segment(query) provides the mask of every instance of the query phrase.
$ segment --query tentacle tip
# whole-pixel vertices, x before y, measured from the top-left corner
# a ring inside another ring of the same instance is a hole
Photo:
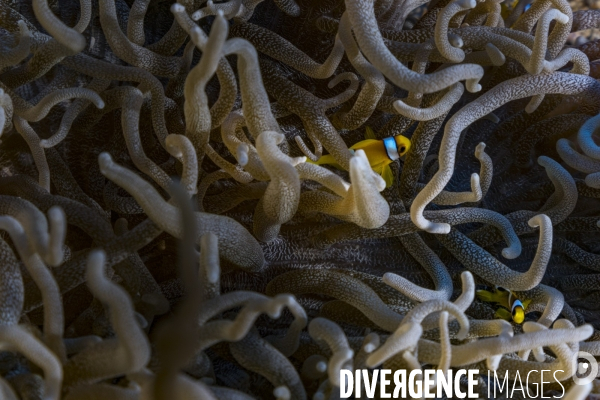
[[[359,149],[354,152],[353,158],[352,156],[351,159],[351,164],[356,164],[357,167],[361,167],[366,170],[367,168],[370,169],[370,167],[368,159],[364,150],[363,149]]]
[[[327,363],[323,361],[319,361],[315,366],[315,368],[317,371],[322,373],[326,372],[327,368]]]
[[[285,135],[281,133],[274,131],[269,131],[267,132],[271,132],[271,133],[275,139],[275,143],[277,144],[281,144],[285,139]]]
[[[24,20],[19,20],[17,23],[20,31],[23,36],[27,36],[31,37],[32,35],[32,34]]]
[[[249,162],[249,158],[248,154],[249,148],[247,144],[245,143],[240,143],[237,148],[236,150],[237,160],[238,160],[238,164],[243,167]]]
[[[58,221],[65,216],[63,209],[59,206],[57,205],[53,205],[48,211],[48,216],[54,221]]]
[[[504,258],[507,259],[514,259],[518,257],[521,253],[521,248],[518,248],[518,249],[513,246],[505,248],[504,248],[501,253]]]
[[[496,356],[492,356],[486,360],[486,365],[488,369],[492,371],[495,371],[499,368],[501,357]]]
[[[183,12],[185,11],[185,7],[182,4],[178,3],[174,3],[171,7],[170,9],[172,13],[178,13]],[[194,14],[196,14],[195,12]],[[193,19],[193,16],[192,17]]]
[[[478,83],[473,83],[471,84],[467,84],[467,90],[472,93],[474,93],[478,92],[482,90],[482,86]]]
[[[600,179],[598,179],[598,173],[594,173],[587,175],[584,180],[586,185],[591,188],[596,189],[600,189]]]
[[[367,343],[363,348],[364,352],[370,354],[368,353],[372,353],[377,347],[372,343]]]
[[[462,38],[459,36],[455,34],[449,34],[448,37],[448,39],[451,45],[456,48],[461,48],[464,46],[464,42]],[[465,56],[463,51],[462,56],[463,60]]]
[[[539,227],[544,222],[552,224],[551,223],[550,219],[547,215],[543,214],[539,214],[535,216],[528,220],[528,225],[533,228]]]
[[[536,360],[536,361],[540,362],[544,362],[546,361],[546,357],[543,351],[536,351],[535,353],[534,351],[534,356]]]
[[[450,233],[451,229],[450,225],[446,223],[435,223],[428,221],[427,220],[428,224],[422,224],[425,225],[421,228],[423,229],[427,232],[433,234],[446,234]]]
[[[70,47],[73,51],[77,53],[81,52],[86,48],[87,44],[85,37],[83,35],[79,34]]]
[[[288,15],[292,17],[299,17],[301,14],[301,8],[295,4],[285,13]]]
[[[352,349],[348,349],[343,352],[343,358],[346,360],[351,360],[354,356],[354,351]]]
[[[95,249],[91,251],[90,252],[88,256],[88,265],[98,265],[102,268],[104,268],[104,263],[106,259],[106,254],[104,250],[100,249]]]
[[[291,398],[291,394],[287,386],[283,385],[277,387],[273,390],[273,394],[276,399],[281,400],[288,400]]]
[[[107,152],[101,152],[98,157],[98,161],[100,166],[101,172],[107,167],[113,164],[113,161],[111,155]]]
[[[392,105],[397,113],[403,115],[412,108],[400,99],[393,101]]]
[[[539,156],[537,159],[538,164],[541,166],[546,167],[548,164],[549,157],[545,156]]]
[[[478,173],[473,173],[471,176],[471,184],[472,194],[474,198],[472,201],[480,201],[482,197],[482,191],[480,185],[480,177]]]
[[[467,289],[470,288],[468,287],[474,285],[474,281],[473,274],[469,271],[463,271],[461,274],[461,279],[463,283],[463,287],[465,291]]]
[[[382,281],[385,283],[386,283],[394,279],[395,276],[398,276],[395,274],[390,272],[386,272],[382,277]]]
[[[563,25],[568,23],[570,20],[570,19],[566,14],[559,12],[558,14],[557,12],[557,17],[556,19],[558,23],[563,24]]]
[[[528,225],[533,228],[535,228],[539,226],[539,224],[537,220],[534,220],[535,217],[533,218],[528,221]]]
[[[367,367],[368,368],[375,368],[381,363],[378,358],[375,357],[375,354],[372,354],[366,359],[365,364]]]
[[[306,162],[308,158],[309,157],[303,156],[299,156],[301,157],[296,157],[291,159],[291,163],[294,167],[300,164],[302,164]]]

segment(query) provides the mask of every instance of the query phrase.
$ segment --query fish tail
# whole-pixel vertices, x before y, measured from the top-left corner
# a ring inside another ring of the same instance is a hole
[[[507,310],[504,308],[500,307],[496,312],[494,315],[495,318],[502,319],[509,321],[511,321],[512,317],[511,313]]]
[[[376,139],[376,138],[375,134],[373,130],[370,126],[366,126],[365,129],[365,139]]]
[[[394,182],[394,178],[393,174],[389,165],[385,165],[381,170],[382,171],[378,172],[382,177],[386,183],[386,188],[388,188],[392,186]]]

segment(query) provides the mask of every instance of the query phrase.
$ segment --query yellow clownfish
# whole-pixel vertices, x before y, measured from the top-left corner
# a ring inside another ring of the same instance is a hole
[[[509,16],[512,11],[516,6],[518,2],[518,0],[506,0],[501,3],[501,15],[503,19],[505,19]]]
[[[411,140],[401,135],[376,140],[373,130],[367,125],[365,135],[365,140],[359,142],[350,147],[351,152],[359,149],[363,150],[369,161],[371,167],[374,171],[382,176],[386,183],[386,187],[390,187],[393,183],[393,175],[389,164],[403,156],[407,153],[411,145]],[[337,168],[341,168],[334,159],[332,155],[324,155],[315,162],[308,160],[306,161],[320,165],[326,164],[331,165]]]
[[[477,290],[477,298],[485,302],[495,303],[501,306],[496,312],[495,317],[500,319],[511,320],[518,324],[524,323],[525,315],[525,310],[531,301],[532,300],[525,300],[521,301],[513,292],[497,286],[493,291],[481,290]]]

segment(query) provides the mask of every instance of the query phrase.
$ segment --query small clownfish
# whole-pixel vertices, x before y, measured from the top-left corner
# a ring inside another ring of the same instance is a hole
[[[477,298],[485,302],[495,303],[501,306],[496,312],[495,317],[500,319],[511,320],[518,324],[524,323],[525,315],[525,310],[531,301],[532,300],[520,300],[513,292],[497,286],[493,291],[481,290],[477,290]]]
[[[517,4],[519,0],[506,0],[501,3],[501,15],[503,19],[506,19],[510,14]]]
[[[372,128],[366,126],[365,140],[359,142],[350,147],[351,152],[362,149],[365,153],[372,169],[377,173],[382,176],[386,183],[386,187],[390,187],[394,181],[392,172],[389,164],[403,156],[407,153],[411,145],[411,140],[401,135],[380,139],[376,139]],[[307,162],[319,165],[331,165],[341,170],[341,168],[332,155],[323,155],[315,162],[308,160]]]

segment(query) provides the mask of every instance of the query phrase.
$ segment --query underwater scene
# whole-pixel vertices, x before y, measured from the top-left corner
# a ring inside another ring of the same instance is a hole
[[[600,205],[600,1],[581,0],[0,0],[0,400],[292,400],[469,398],[490,399],[562,398],[569,400],[600,399]]]

